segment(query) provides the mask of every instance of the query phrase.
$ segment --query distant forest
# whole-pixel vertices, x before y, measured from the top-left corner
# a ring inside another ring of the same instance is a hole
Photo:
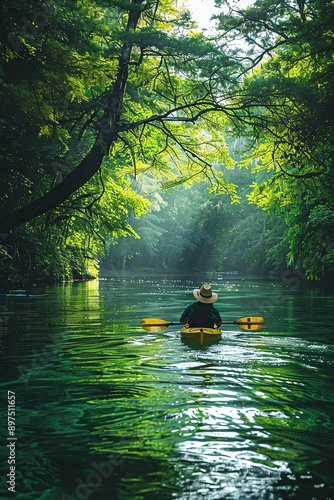
[[[334,177],[334,3],[330,0],[305,0],[278,1],[258,0],[246,8],[238,8],[238,2],[219,0],[214,2],[221,12],[214,18],[215,32],[205,32],[197,26],[183,2],[170,0],[83,0],[74,3],[67,0],[14,0],[1,4],[0,140],[0,251],[2,288],[98,276],[99,266],[112,270],[223,271],[255,272],[265,276],[280,276],[287,268],[298,270],[311,280],[333,277],[334,261],[334,199],[332,193]]]
[[[105,258],[101,262],[102,266],[107,269],[135,271],[141,269],[169,272],[220,271],[227,272],[252,273],[263,276],[278,276],[286,270],[286,261],[285,256],[288,250],[284,234],[286,227],[283,217],[278,214],[267,214],[257,206],[249,203],[247,197],[251,192],[251,184],[254,180],[250,170],[241,170],[236,164],[235,168],[223,173],[230,183],[234,183],[238,186],[237,193],[241,200],[233,204],[227,196],[209,193],[206,183],[197,183],[188,188],[182,185],[164,192],[160,190],[158,181],[143,176],[135,188],[152,203],[147,213],[139,218],[129,219],[139,238],[131,238],[123,237],[110,239]],[[230,143],[231,150],[240,144],[240,140]]]

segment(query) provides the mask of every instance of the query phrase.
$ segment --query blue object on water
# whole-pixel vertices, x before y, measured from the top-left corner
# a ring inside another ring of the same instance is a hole
[[[48,296],[48,294],[32,294],[28,292],[25,290],[11,290],[9,291],[0,291],[0,297],[12,297],[17,298],[15,297],[22,298],[20,297],[29,298],[42,298]]]

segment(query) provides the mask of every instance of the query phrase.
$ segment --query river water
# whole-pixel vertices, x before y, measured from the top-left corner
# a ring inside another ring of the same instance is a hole
[[[333,293],[314,287],[306,287],[300,276],[293,276],[277,282],[242,279],[237,276],[213,275],[208,277],[219,296],[217,307],[226,321],[233,321],[248,315],[265,317],[265,326],[260,332],[251,333],[232,325],[223,327],[221,340],[211,345],[197,346],[182,341],[179,326],[172,326],[159,333],[145,332],[140,325],[140,318],[149,317],[177,321],[186,305],[193,301],[191,289],[200,286],[202,278],[117,278],[49,287],[47,297],[35,299],[9,297],[0,299],[0,345],[2,362],[1,383],[2,472],[1,497],[31,500],[191,499],[334,499],[334,412]],[[15,432],[10,435],[7,424],[8,394],[15,412]],[[16,492],[8,491],[10,478]]]

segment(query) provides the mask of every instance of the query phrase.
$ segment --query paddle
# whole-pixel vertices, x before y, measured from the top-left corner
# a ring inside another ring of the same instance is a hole
[[[223,325],[236,325],[241,328],[245,330],[252,331],[258,331],[263,327],[264,323],[264,319],[261,317],[245,317],[235,321],[223,322]],[[173,325],[180,325],[180,322],[168,322],[162,319],[154,318],[145,318],[141,320],[141,326],[147,331],[154,332],[158,332],[163,330]]]

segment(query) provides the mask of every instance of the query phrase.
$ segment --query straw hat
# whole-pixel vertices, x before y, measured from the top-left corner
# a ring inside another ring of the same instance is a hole
[[[193,290],[193,294],[196,300],[203,303],[212,303],[216,302],[218,298],[218,294],[212,292],[211,285],[208,283],[204,283],[200,289],[195,289]]]

